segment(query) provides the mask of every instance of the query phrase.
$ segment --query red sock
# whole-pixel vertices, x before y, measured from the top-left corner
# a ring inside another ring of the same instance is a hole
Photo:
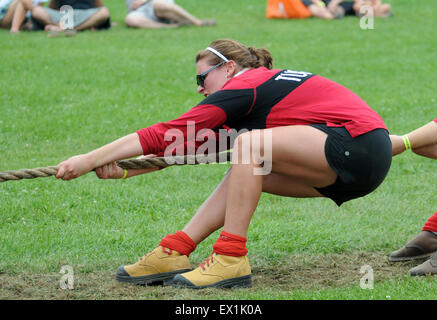
[[[195,249],[196,248],[196,244],[186,233],[182,231],[179,231],[174,234],[170,234],[166,236],[161,240],[160,245],[169,249],[175,250],[176,251],[183,255],[189,256]]]
[[[437,232],[437,212],[432,216],[431,216],[425,224],[422,230],[422,231],[426,231]]]
[[[213,246],[213,251],[218,254],[237,257],[246,255],[248,251],[246,247],[247,238],[241,236],[235,235],[222,231],[219,237],[216,242]]]

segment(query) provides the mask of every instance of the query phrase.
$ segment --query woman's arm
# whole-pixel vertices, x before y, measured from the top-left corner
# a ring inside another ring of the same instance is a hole
[[[437,119],[411,132],[406,135],[408,138],[411,145],[411,148],[416,154],[434,159],[437,159]],[[404,140],[402,136],[394,135],[390,135],[392,146],[393,156],[401,153],[406,150]]]
[[[437,122],[433,121],[407,134],[411,143],[412,149],[420,148],[424,146],[426,146],[437,143]]]
[[[133,169],[125,170],[117,166],[116,162],[112,162],[96,169],[96,175],[101,179],[115,179],[128,178],[139,175],[156,171],[161,169],[159,168],[145,169]],[[156,155],[148,155],[141,158],[152,158],[156,157]]]
[[[243,96],[240,91],[235,97],[237,101],[230,99],[229,93],[216,94],[205,99],[198,105],[179,117],[166,123],[158,123],[117,140],[91,152],[73,157],[61,163],[56,177],[65,180],[70,180],[78,177],[92,170],[122,159],[126,159],[140,155],[148,155],[152,154],[162,156],[185,155],[195,151],[205,143],[211,142],[208,137],[216,137],[217,133],[213,129],[219,130],[226,120],[232,123],[245,115],[252,104],[253,98],[253,90],[248,90]],[[205,151],[211,152],[209,147]]]
[[[434,143],[436,144],[421,147],[419,148],[413,148],[413,150],[412,151],[418,155],[426,157],[433,159],[437,159],[437,143]]]
[[[60,163],[58,172],[56,177],[65,180],[69,180],[74,179],[89,172],[95,168],[98,168],[115,161],[129,158],[141,155],[143,154],[139,138],[137,133],[133,133],[110,143],[102,147],[85,154],[79,155],[72,157],[67,160]]]
[[[390,135],[390,139],[392,144],[392,156],[395,156],[405,151],[406,149],[402,137],[397,135]]]

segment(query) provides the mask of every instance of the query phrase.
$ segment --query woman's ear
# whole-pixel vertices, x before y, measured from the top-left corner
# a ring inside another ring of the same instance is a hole
[[[237,72],[238,74],[238,68],[236,62],[232,60],[230,60],[226,63],[226,67],[227,77],[228,79],[232,78]]]

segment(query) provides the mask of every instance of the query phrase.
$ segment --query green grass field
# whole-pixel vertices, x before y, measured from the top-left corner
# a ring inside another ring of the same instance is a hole
[[[418,233],[426,219],[436,211],[436,162],[408,153],[394,158],[392,168],[385,182],[371,195],[346,203],[340,209],[329,199],[294,199],[263,195],[250,227],[248,238],[249,257],[253,270],[253,285],[252,289],[191,291],[164,287],[145,287],[120,284],[115,281],[115,271],[119,265],[131,263],[155,247],[163,236],[181,229],[223,177],[229,165],[175,167],[123,181],[98,180],[93,173],[67,183],[49,178],[0,183],[0,299],[436,299],[437,277],[411,278],[407,273],[416,263],[390,264],[387,256]],[[11,36],[6,30],[0,31],[0,171],[55,165],[73,155],[89,151],[122,136],[160,121],[170,120],[198,103],[202,98],[196,93],[194,55],[217,38],[233,38],[245,44],[266,47],[273,53],[275,67],[309,71],[327,77],[344,85],[358,94],[383,117],[391,132],[401,135],[435,119],[437,107],[437,71],[435,27],[437,2],[393,0],[394,18],[376,19],[373,31],[360,29],[358,18],[353,17],[335,21],[307,20],[270,21],[264,18],[266,0],[179,1],[181,5],[197,16],[217,19],[218,25],[213,28],[183,28],[172,30],[130,30],[123,25],[126,11],[123,1],[106,0],[116,26],[109,31],[81,33],[72,38],[48,38],[42,31]],[[219,235],[217,231],[203,242],[190,257],[194,267],[210,254],[212,245]],[[59,284],[62,265],[70,265],[74,271],[74,290],[62,290]],[[360,289],[360,267],[370,264],[374,271],[374,289]]]

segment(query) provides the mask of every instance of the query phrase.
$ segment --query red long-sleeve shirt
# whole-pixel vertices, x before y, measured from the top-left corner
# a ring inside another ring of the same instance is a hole
[[[178,118],[165,123],[159,123],[137,131],[143,150],[144,154],[156,154],[161,156],[170,145],[182,145],[183,149],[179,149],[178,154],[194,153],[204,142],[201,138],[196,140],[202,129],[212,129],[218,137],[219,129],[234,129],[238,131],[242,129],[261,129],[292,125],[306,125],[320,123],[338,127],[343,125],[353,138],[378,128],[382,128],[388,131],[381,117],[374,111],[357,95],[348,89],[328,79],[310,73],[287,70],[270,70],[263,67],[249,70],[231,79],[217,92],[207,97],[196,106]],[[166,131],[171,139],[165,140]]]

